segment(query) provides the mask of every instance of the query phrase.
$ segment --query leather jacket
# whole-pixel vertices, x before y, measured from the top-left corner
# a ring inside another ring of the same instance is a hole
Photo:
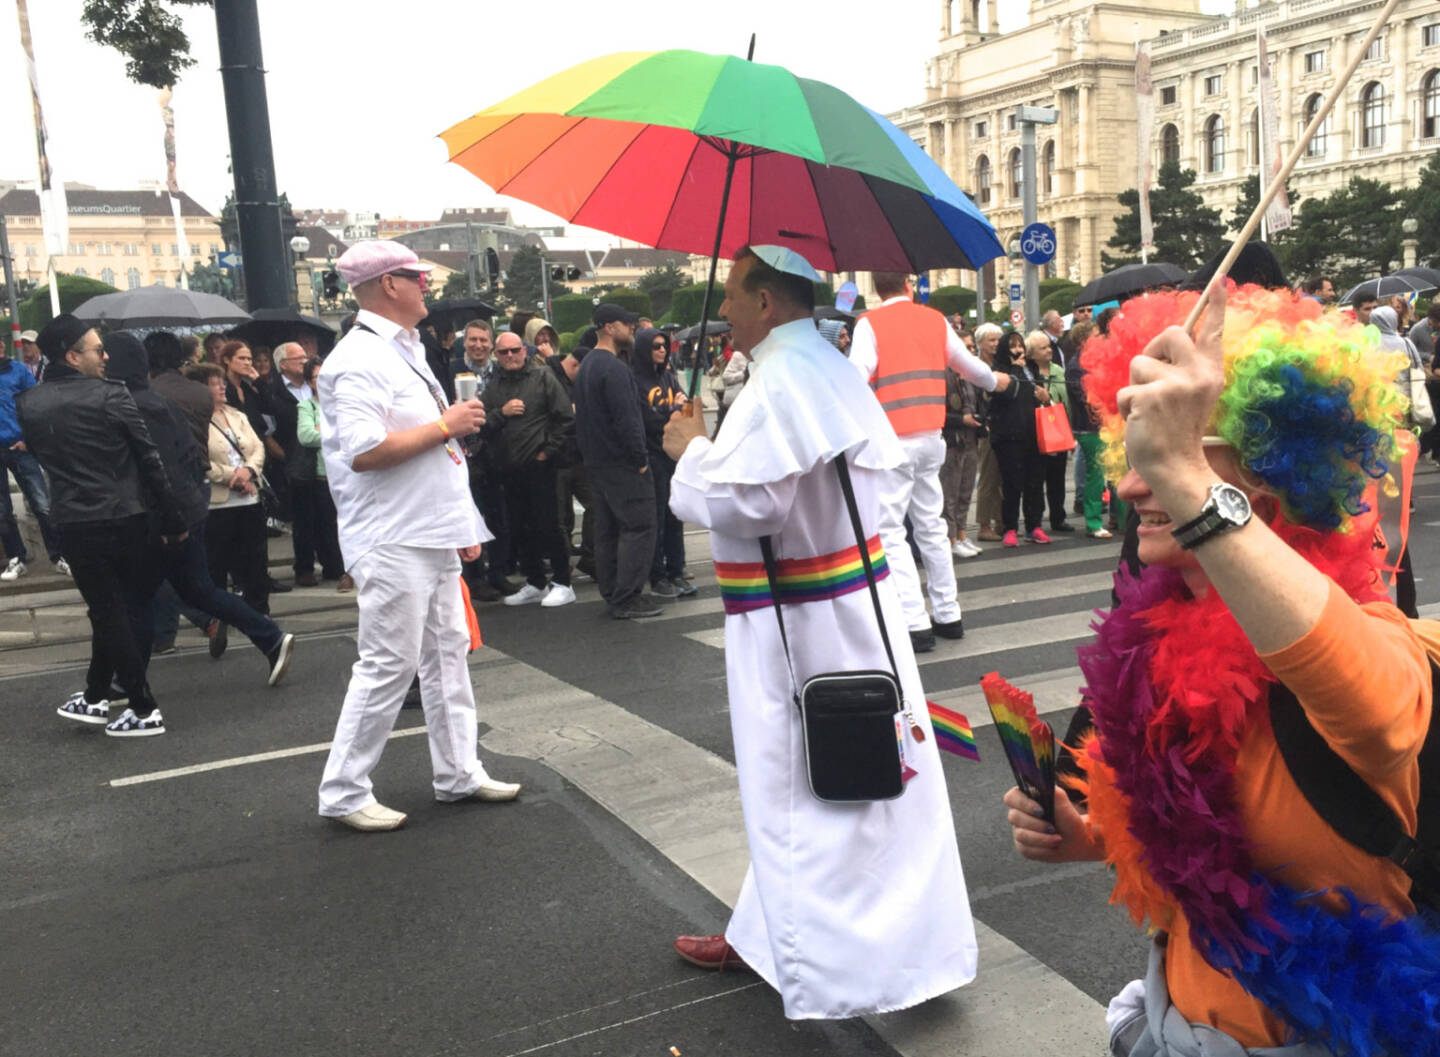
[[[111,521],[149,512],[152,506],[158,512],[161,531],[176,536],[186,528],[164,466],[135,401],[122,382],[87,377],[74,372],[58,375],[53,366],[48,379],[17,397],[17,413],[26,445],[50,477],[51,519],[58,525]]]

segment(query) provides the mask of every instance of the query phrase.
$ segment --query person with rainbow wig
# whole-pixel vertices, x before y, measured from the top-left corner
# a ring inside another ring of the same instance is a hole
[[[1440,655],[1437,625],[1407,621],[1385,594],[1374,536],[1379,494],[1394,492],[1406,405],[1393,383],[1404,358],[1381,349],[1374,332],[1289,291],[1215,285],[1193,341],[1179,325],[1202,294],[1157,294],[1131,300],[1083,353],[1087,400],[1100,422],[1107,473],[1123,474],[1118,495],[1138,510],[1141,574],[1117,576],[1117,605],[1096,624],[1096,641],[1078,652],[1095,729],[1075,752],[1088,814],[1057,796],[1054,826],[1015,788],[1004,797],[1017,851],[1036,862],[1103,860],[1115,871],[1114,901],[1156,934],[1147,975],[1111,1002],[1108,1018],[1112,1053],[1134,1057],[1382,1055],[1440,1056],[1440,935],[1434,918],[1416,910],[1406,872],[1343,841],[1311,807],[1288,770],[1268,721],[1270,694],[1288,691],[1318,733],[1415,833],[1420,789],[1419,758],[1433,707],[1428,656]]]

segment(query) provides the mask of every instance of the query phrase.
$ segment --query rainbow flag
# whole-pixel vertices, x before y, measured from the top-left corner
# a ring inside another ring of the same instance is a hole
[[[937,741],[937,747],[945,751],[976,761],[980,759],[976,742],[969,721],[964,715],[927,700],[926,704]]]

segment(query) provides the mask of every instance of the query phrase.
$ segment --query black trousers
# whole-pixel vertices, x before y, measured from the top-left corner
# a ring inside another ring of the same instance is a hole
[[[130,697],[130,706],[138,716],[148,715],[156,706],[146,683],[146,662],[139,635],[149,636],[151,620],[145,592],[146,519],[143,514],[120,519],[57,526],[60,542],[76,586],[85,602],[92,631],[92,649],[84,696],[93,704],[109,698],[112,676]],[[136,619],[143,619],[142,630],[137,632]]]
[[[484,455],[474,455],[472,459],[469,483],[472,497],[484,520],[488,529],[494,538],[483,545],[481,559],[466,566],[466,576],[473,580],[482,578],[497,587],[505,582],[511,555],[511,533],[503,482],[496,471],[476,466],[473,460],[484,459]]]
[[[675,463],[666,456],[655,457],[651,455],[651,472],[654,476],[657,536],[651,572],[651,583],[657,583],[662,580],[679,580],[682,576],[685,564],[683,532],[683,524],[669,509],[670,485],[675,469]]]
[[[588,467],[596,501],[595,556],[599,591],[610,607],[615,607],[642,593],[653,564],[656,534],[656,505],[654,483],[650,474],[627,466],[608,465]]]
[[[582,506],[580,554],[580,561],[594,563],[594,546],[595,502],[593,489],[585,466],[578,461],[557,471],[557,499],[560,522],[568,540],[573,539],[574,527],[574,512],[573,501],[578,500]]]
[[[244,506],[212,508],[207,518],[205,534],[208,564],[213,583],[224,591],[232,579],[238,587],[244,599],[256,612],[269,615],[268,541],[264,507],[259,503]]]
[[[546,460],[533,462],[507,470],[504,479],[504,494],[522,572],[529,584],[543,589],[546,584],[545,559],[550,561],[552,581],[568,586],[570,582],[569,545],[559,524],[556,500],[556,475],[552,462]]]
[[[1066,474],[1069,452],[1042,455],[1044,466],[1044,484],[1049,510],[1049,520],[1052,527],[1058,527],[1066,522],[1065,496],[1066,490]]]
[[[1002,519],[1005,531],[1018,531],[1019,515],[1023,501],[1026,532],[1043,527],[1044,509],[1045,464],[1032,437],[1010,439],[992,438],[992,449],[996,456],[1002,487]]]
[[[290,497],[293,516],[292,525],[292,539],[294,554],[294,571],[297,576],[313,573],[318,558],[324,579],[338,579],[345,571],[339,547],[336,511],[325,478],[315,480],[290,482]]]

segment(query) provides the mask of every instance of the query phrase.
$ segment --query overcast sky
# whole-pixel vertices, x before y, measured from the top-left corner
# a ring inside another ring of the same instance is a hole
[[[258,0],[278,184],[296,207],[373,209],[388,217],[434,219],[445,206],[482,206],[502,201],[472,175],[449,164],[436,134],[465,117],[551,74],[591,57],[618,51],[681,48],[743,54],[751,31],[758,32],[756,59],[834,84],[881,113],[921,100],[925,60],[937,50],[939,5],[932,0],[899,0],[880,7],[888,17],[856,19],[841,14],[850,5],[748,0],[708,3],[642,0],[597,5],[593,0],[411,0]],[[121,56],[86,40],[80,22],[81,0],[28,0],[53,164],[65,179],[111,189],[164,178],[162,131],[155,91],[127,81]],[[177,84],[174,99],[180,184],[203,205],[217,212],[229,189],[227,136],[212,10],[179,6],[197,62]],[[7,143],[0,178],[34,180],[36,173],[29,97],[13,5],[0,3],[0,142]],[[1002,29],[1024,24],[1025,0],[1001,0]],[[1233,0],[1204,0],[1207,10],[1228,10]],[[521,219],[538,223],[545,214],[524,207]]]

